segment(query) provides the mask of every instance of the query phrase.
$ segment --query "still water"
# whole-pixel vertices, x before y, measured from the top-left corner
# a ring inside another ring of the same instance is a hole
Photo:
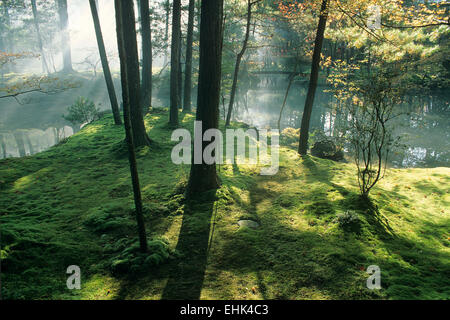
[[[438,92],[430,96],[408,96],[403,104],[396,107],[396,111],[402,115],[393,120],[392,124],[395,128],[394,135],[400,137],[400,142],[403,146],[394,150],[390,157],[390,165],[394,167],[433,167],[450,166],[450,115],[449,94],[444,92]],[[258,128],[277,128],[280,111],[285,95],[285,90],[266,90],[262,88],[249,90],[240,97],[236,119],[242,121]],[[323,88],[318,88],[311,118],[311,131],[321,131],[328,136],[336,135],[336,122],[343,119],[336,107],[337,103],[330,92]],[[281,129],[288,127],[299,128],[303,111],[306,95],[306,85],[293,87],[290,92],[280,122]]]
[[[428,96],[408,96],[404,104],[398,107],[404,115],[395,120],[395,135],[402,137],[401,141],[405,146],[391,154],[390,165],[396,167],[429,167],[450,166],[450,115],[449,94],[444,91]],[[25,156],[44,151],[75,132],[79,128],[73,128],[61,118],[68,105],[75,100],[77,94],[72,93],[60,94],[57,98],[44,97],[19,106],[13,100],[0,106],[0,158]],[[239,91],[236,100],[234,118],[259,128],[276,128],[285,93],[286,84],[282,83],[279,87],[268,90],[266,86],[257,86]],[[311,131],[318,130],[329,136],[336,135],[336,123],[343,116],[337,111],[335,98],[323,87],[319,87],[316,95],[311,122]],[[305,100],[307,87],[303,83],[292,86],[280,121],[281,129],[288,127],[299,128]],[[77,95],[92,97],[97,106],[104,110],[109,106],[103,82],[99,81],[95,88],[90,87],[91,92],[81,92]],[[154,106],[164,106],[167,96],[159,97],[155,89]],[[225,100],[221,107],[222,116],[227,104]],[[37,99],[35,95],[32,99]]]

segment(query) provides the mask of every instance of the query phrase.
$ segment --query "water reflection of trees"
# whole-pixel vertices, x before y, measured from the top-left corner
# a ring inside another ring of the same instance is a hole
[[[395,120],[395,134],[402,137],[403,148],[395,150],[391,158],[391,165],[397,167],[425,167],[448,166],[450,162],[450,108],[448,96],[445,92],[437,92],[430,95],[409,95],[404,98],[404,102],[396,108],[403,114]],[[281,89],[284,85],[277,83],[276,87],[271,86],[256,88],[246,88],[238,94],[239,103],[236,112],[235,118],[258,128],[263,128],[267,127],[276,128],[280,108],[283,102],[285,90]],[[323,86],[317,93],[311,119],[311,131],[322,131],[325,135],[336,137],[343,134],[339,129],[348,117],[342,103],[336,100]],[[288,127],[299,128],[306,91],[304,86],[297,82],[292,88],[287,100],[285,109],[281,121],[281,129]]]
[[[72,135],[74,131],[71,127],[65,126],[61,128],[51,127],[45,130],[35,129],[24,129],[5,132],[0,132],[0,158],[21,157],[32,155],[45,150],[57,144],[64,139]]]

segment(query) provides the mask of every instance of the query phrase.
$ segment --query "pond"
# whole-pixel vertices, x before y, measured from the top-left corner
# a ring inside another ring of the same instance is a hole
[[[400,137],[400,142],[403,146],[393,151],[390,157],[390,166],[397,167],[433,167],[450,166],[450,115],[449,94],[445,92],[438,92],[429,96],[409,96],[405,98],[405,103],[396,107],[396,112],[402,114],[393,120],[394,136]],[[236,119],[258,128],[277,128],[280,111],[285,95],[285,90],[266,90],[262,88],[256,88],[240,96],[237,106]],[[336,100],[326,87],[319,87],[317,91],[311,118],[310,131],[322,131],[328,136],[336,135],[336,121],[342,121],[342,115],[336,107]],[[298,85],[291,88],[280,122],[281,129],[288,127],[299,128],[301,122],[307,89],[306,85]]]
[[[109,108],[107,93],[103,79],[100,77],[94,81],[86,84],[82,88],[76,89],[53,96],[41,96],[34,94],[23,98],[28,99],[23,105],[13,101],[0,101],[0,159],[6,157],[18,157],[43,151],[56,144],[63,139],[73,134],[78,128],[73,128],[62,117],[69,105],[79,96],[90,97],[103,111]],[[450,165],[450,115],[449,94],[445,92],[438,92],[428,96],[408,96],[405,103],[397,108],[404,114],[395,120],[395,135],[400,136],[404,148],[395,150],[391,155],[390,166],[397,167],[437,167]],[[287,85],[282,84],[276,88],[267,89],[260,87],[249,89],[244,93],[238,92],[235,108],[235,119],[259,128],[276,128]],[[311,119],[311,132],[319,130],[329,136],[336,134],[336,122],[342,121],[342,116],[336,109],[336,102],[326,87],[318,87]],[[281,129],[288,127],[299,128],[303,111],[307,88],[304,81],[292,86],[280,121]],[[158,97],[156,91],[154,102],[156,107],[164,106],[167,97]],[[222,117],[227,103],[220,104]],[[193,90],[193,101],[195,101],[195,90]],[[115,87],[120,87],[117,82]]]

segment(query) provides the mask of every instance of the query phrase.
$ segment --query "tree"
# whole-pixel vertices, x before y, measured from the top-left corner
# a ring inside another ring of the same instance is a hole
[[[360,94],[360,99],[356,98],[347,100],[346,107],[351,118],[348,124],[349,141],[354,152],[353,156],[358,170],[358,179],[361,195],[367,200],[371,190],[383,176],[385,171],[385,167],[391,150],[398,142],[392,137],[393,129],[391,121],[395,116],[394,109],[401,101],[401,92],[394,82],[394,75],[396,73],[389,69],[389,73],[383,72],[379,74],[366,76],[357,87]]]
[[[141,19],[142,52],[142,103],[144,110],[148,110],[149,107],[151,107],[152,93],[152,44],[151,24],[149,5],[149,0],[140,0],[139,3],[139,8]]]
[[[7,51],[11,53],[15,52],[14,47],[14,39],[12,35],[11,20],[9,9],[10,4],[9,1],[2,1],[3,10],[4,22],[3,21],[4,26],[7,31],[7,33],[4,45],[4,51]]]
[[[43,71],[44,72],[48,74],[50,73],[48,65],[46,59],[43,47],[42,39],[39,24],[38,13],[36,4],[36,0],[31,0],[32,9],[33,15],[33,19],[36,31],[37,39],[42,61]]]
[[[302,155],[306,155],[308,147],[309,129],[310,120],[317,86],[320,64],[321,54],[328,13],[328,0],[323,0],[322,2],[318,26],[315,41],[309,85],[301,125],[299,147],[298,152]]]
[[[289,75],[288,85],[286,90],[284,98],[277,123],[277,126],[278,130],[281,130],[281,122],[282,116],[288,97],[290,89],[294,80],[297,75],[297,71],[298,61],[297,61],[294,68],[294,72]]]
[[[183,111],[187,112],[191,112],[191,102],[192,80],[192,69],[193,33],[194,26],[195,4],[195,0],[190,0],[189,3],[188,25],[186,45],[186,53],[185,76],[184,99],[183,107]]]
[[[202,138],[205,131],[218,128],[220,95],[221,73],[222,44],[223,40],[223,0],[203,0],[201,6],[200,47],[200,58],[198,88],[196,120],[202,122]],[[191,195],[197,192],[201,192],[219,188],[219,183],[215,164],[206,164],[202,158],[202,164],[194,164],[194,153],[193,155],[190,176],[188,184],[187,194]],[[202,141],[201,155],[208,144]]]
[[[170,125],[175,127],[178,126],[178,111],[179,105],[177,104],[181,101],[180,96],[179,83],[180,61],[180,49],[181,27],[181,0],[174,0],[173,3],[172,26],[171,56],[170,86],[170,117],[169,121]]]
[[[169,30],[170,10],[170,0],[166,0],[163,4],[164,9],[165,13],[165,25],[164,42],[167,43],[168,43],[169,35]],[[164,60],[163,65],[165,66],[167,63],[167,58],[168,54],[167,47],[165,47],[164,52]]]
[[[106,83],[110,101],[115,123],[117,125],[121,125],[120,113],[116,95],[114,86],[110,70],[102,33],[99,18],[97,9],[96,0],[89,0],[92,15],[93,19],[96,37],[100,56],[104,75]]]
[[[81,86],[79,82],[66,79],[61,79],[57,77],[43,76],[31,76],[22,77],[22,80],[8,83],[6,85],[0,86],[0,99],[13,98],[19,103],[21,103],[18,98],[18,96],[33,92],[37,92],[45,94],[55,94],[73,88]],[[0,51],[0,73],[9,64],[14,62],[19,59],[36,58],[40,55],[31,52],[29,53],[8,53]]]
[[[73,72],[71,52],[70,37],[68,26],[68,11],[67,0],[58,0],[58,6],[59,22],[61,37],[61,43],[63,55],[63,72]]]
[[[128,85],[127,86],[129,93],[128,99],[129,99],[130,116],[134,145],[137,147],[148,145],[152,142],[147,135],[143,118],[140,89],[140,77],[139,70],[138,49],[136,35],[135,15],[132,1],[125,1],[121,7],[122,18],[119,25],[122,28],[121,33],[123,32],[123,40],[126,50],[123,57],[126,61]],[[124,107],[127,101],[123,100]]]
[[[226,126],[229,126],[230,124],[236,92],[239,72],[240,65],[243,57],[247,49],[248,42],[250,34],[251,23],[252,11],[252,6],[260,1],[255,1],[247,0],[247,11],[246,30],[244,40],[241,51],[237,55],[235,67],[234,72],[233,83],[231,88],[229,104],[227,116],[226,121]]]
[[[135,76],[137,60],[137,45],[130,47],[126,44],[133,42],[133,36],[132,32],[135,24],[133,2],[128,0],[115,0],[117,38],[120,60],[122,91],[124,115],[124,125],[128,150],[130,169],[133,187],[136,216],[139,238],[141,252],[147,252],[147,242],[145,226],[143,215],[142,200],[136,158],[134,140],[132,132],[131,110],[130,106],[134,103],[141,101],[139,95],[133,97],[132,95],[136,93],[136,83],[131,82]],[[134,42],[136,42],[136,35],[134,31]],[[139,88],[139,82],[137,82],[137,88]],[[131,37],[132,39],[126,39]]]

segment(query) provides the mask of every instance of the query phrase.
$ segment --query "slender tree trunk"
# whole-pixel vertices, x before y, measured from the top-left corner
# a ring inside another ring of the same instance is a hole
[[[298,150],[299,154],[303,155],[307,155],[308,145],[309,131],[310,121],[317,85],[319,73],[320,65],[320,59],[326,25],[328,14],[328,0],[323,0],[322,2],[320,15],[315,42],[309,86],[302,119],[300,134],[299,148]]]
[[[181,24],[181,0],[174,0],[173,3],[172,26],[171,56],[170,88],[170,117],[169,121],[170,125],[175,127],[178,126],[178,111],[180,99],[179,84],[180,60],[180,46]]]
[[[169,37],[169,29],[170,11],[170,2],[171,1],[167,0],[165,4],[165,10],[166,8],[165,16],[166,14],[165,25],[165,43],[168,43]],[[165,49],[164,60],[163,65],[164,67],[167,63],[168,57],[168,51],[169,50]]]
[[[4,51],[8,53],[14,53],[15,50],[14,45],[14,37],[12,33],[12,31],[10,17],[8,6],[8,4],[3,1],[3,7],[4,23],[7,29],[6,33],[5,42],[4,40],[5,49]],[[5,73],[9,73],[10,71],[14,69],[14,65],[10,64],[7,64],[3,66],[2,71],[2,78]]]
[[[180,28],[180,40],[179,53],[179,57],[178,62],[179,60],[178,79],[178,101],[177,105],[181,110],[183,105],[182,101],[182,97],[183,91],[182,93],[183,87],[182,74],[183,70],[182,65],[182,52],[183,48],[182,33]]]
[[[142,65],[143,63],[142,72],[142,103],[144,111],[148,111],[151,106],[152,94],[152,48],[151,27],[151,23],[149,5],[149,0],[139,0],[141,21],[142,51]]]
[[[277,124],[278,128],[278,130],[281,130],[281,121],[283,112],[286,105],[287,99],[294,79],[296,75],[297,65],[297,63],[296,63],[293,74],[292,73],[289,77],[289,80],[285,95],[282,106],[280,110],[280,112]]]
[[[247,21],[245,37],[241,51],[238,53],[235,66],[233,81],[230,96],[228,111],[226,121],[226,126],[230,126],[231,116],[232,114],[238,80],[239,70],[242,58],[246,51],[249,37],[250,33],[251,23],[252,8],[252,4],[251,0],[246,0],[248,1],[247,12]]]
[[[134,85],[129,77],[129,72],[135,72],[134,67],[128,65],[130,58],[126,38],[130,35],[126,31],[130,31],[125,27],[125,23],[128,26],[135,24],[134,16],[133,3],[128,0],[115,0],[117,37],[120,60],[122,91],[124,110],[124,125],[128,150],[131,177],[132,181],[136,214],[136,218],[141,252],[147,252],[147,240],[143,212],[141,193],[136,158],[133,134],[132,135],[131,112],[130,107],[132,100],[139,101],[139,97],[131,99]],[[133,49],[136,51],[135,58],[137,58],[137,46]],[[137,38],[134,35],[134,40]],[[127,19],[132,21],[126,21]]]
[[[202,122],[202,137],[194,137],[197,138],[202,138],[205,131],[213,128],[217,129],[219,120],[220,85],[221,81],[221,65],[223,33],[222,19],[223,15],[223,0],[203,0],[201,10],[200,45],[200,59],[198,89],[197,107],[196,120]],[[216,164],[207,165],[203,161],[203,156],[201,164],[194,164],[195,151],[192,156],[192,162],[187,194],[190,195],[200,192],[219,188],[219,183],[216,170]],[[202,142],[202,151],[197,151],[202,153],[209,142]]]
[[[67,0],[58,0],[58,10],[60,27],[61,37],[61,43],[63,55],[63,72],[73,72],[71,52],[70,37],[68,26],[68,11]]]
[[[127,70],[128,85],[130,116],[134,145],[137,147],[149,145],[151,142],[146,132],[143,116],[141,101],[140,86],[139,61],[138,58],[138,49],[136,37],[136,28],[134,8],[133,2],[128,0],[122,0],[122,18],[120,26],[123,30],[122,30],[124,46],[126,49],[125,54]],[[125,107],[126,101],[122,101]]]
[[[6,39],[7,37],[7,50],[4,51],[9,51],[9,53],[14,53],[15,50],[14,45],[14,37],[12,33],[11,21],[8,6],[8,4],[3,1],[3,8],[4,14],[5,24],[8,29]]]
[[[102,65],[104,75],[106,83],[114,119],[116,125],[121,125],[121,121],[119,108],[112,77],[109,66],[105,47],[98,14],[98,10],[96,4],[96,0],[89,0],[92,15],[93,19],[96,36],[98,47]]]
[[[36,29],[38,44],[41,55],[43,69],[43,73],[44,72],[48,74],[50,73],[48,65],[46,59],[43,47],[42,39],[40,31],[39,23],[38,14],[36,3],[36,0],[31,0],[34,24]]]
[[[191,101],[192,79],[192,70],[193,34],[194,25],[195,5],[195,0],[189,0],[189,10],[188,25],[186,45],[186,52],[185,75],[184,97],[183,112],[191,112]]]

